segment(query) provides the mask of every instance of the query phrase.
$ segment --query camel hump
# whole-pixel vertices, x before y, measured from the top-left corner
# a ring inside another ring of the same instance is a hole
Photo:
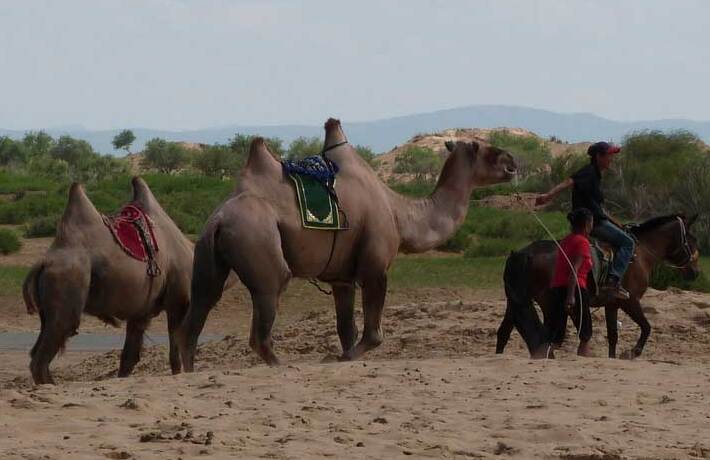
[[[132,180],[133,194],[133,201],[139,204],[143,210],[149,213],[158,210],[163,210],[146,182],[140,176],[134,176]]]
[[[86,194],[82,185],[78,183],[74,183],[70,186],[68,200],[64,213],[61,220],[62,224],[69,224],[80,225],[90,223],[102,223],[101,216],[92,203]]]
[[[343,144],[347,142],[347,138],[341,126],[340,120],[331,117],[325,122],[324,126],[325,134],[324,147],[324,151],[334,148],[340,144]]]
[[[255,137],[252,141],[250,146],[248,158],[245,167],[245,173],[262,174],[281,174],[281,165],[271,153],[263,137]]]

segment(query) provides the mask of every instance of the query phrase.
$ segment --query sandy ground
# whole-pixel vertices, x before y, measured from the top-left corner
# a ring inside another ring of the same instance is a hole
[[[517,333],[503,356],[494,356],[495,332],[505,308],[501,293],[447,290],[414,290],[392,293],[384,313],[385,344],[355,363],[323,363],[323,359],[339,351],[333,308],[328,299],[306,284],[296,283],[285,298],[275,330],[276,351],[285,364],[273,369],[260,364],[246,344],[248,309],[243,290],[230,292],[208,320],[207,333],[228,335],[199,347],[196,374],[169,376],[165,346],[147,346],[133,378],[114,379],[119,352],[68,352],[52,365],[59,385],[34,387],[29,384],[26,351],[0,351],[0,459],[290,458],[506,458],[621,459],[710,458],[710,296],[679,291],[651,292],[643,304],[654,329],[643,356],[635,361],[607,360],[602,311],[594,313],[594,346],[599,358],[581,359],[574,356],[575,341],[571,339],[552,361],[529,361]],[[0,331],[36,330],[37,318],[25,317],[20,300],[7,295],[0,300]],[[622,313],[620,352],[633,345],[639,331]],[[116,334],[98,323],[85,321],[81,330]],[[158,319],[150,333],[164,335],[164,323]]]

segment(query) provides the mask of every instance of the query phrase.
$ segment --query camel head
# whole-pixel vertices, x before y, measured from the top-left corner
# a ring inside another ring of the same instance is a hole
[[[511,181],[517,172],[517,167],[514,157],[508,152],[499,148],[475,142],[447,141],[445,145],[450,154],[442,172],[442,176],[455,170],[468,172],[470,175],[469,179],[472,185],[483,186]]]

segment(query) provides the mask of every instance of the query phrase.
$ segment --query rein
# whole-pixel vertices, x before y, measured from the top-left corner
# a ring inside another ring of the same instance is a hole
[[[690,247],[690,244],[687,237],[687,229],[681,217],[675,217],[680,227],[681,239],[681,246],[675,249],[671,254],[672,256],[681,251],[684,251],[685,260],[680,264],[676,264],[669,262],[667,257],[661,257],[645,245],[639,244],[638,246],[655,258],[662,261],[666,265],[671,268],[678,269],[684,269],[693,261],[695,257]]]

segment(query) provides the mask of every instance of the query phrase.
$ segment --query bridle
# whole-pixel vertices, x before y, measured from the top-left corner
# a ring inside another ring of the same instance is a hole
[[[683,220],[679,215],[676,219],[680,227],[680,246],[676,248],[673,252],[665,257],[662,257],[656,254],[649,248],[642,244],[638,245],[655,258],[663,261],[666,266],[677,269],[684,269],[697,260],[699,256],[698,252],[691,249],[686,226]],[[669,261],[675,258],[675,255],[681,253],[681,251],[684,258],[682,263],[673,263]]]

